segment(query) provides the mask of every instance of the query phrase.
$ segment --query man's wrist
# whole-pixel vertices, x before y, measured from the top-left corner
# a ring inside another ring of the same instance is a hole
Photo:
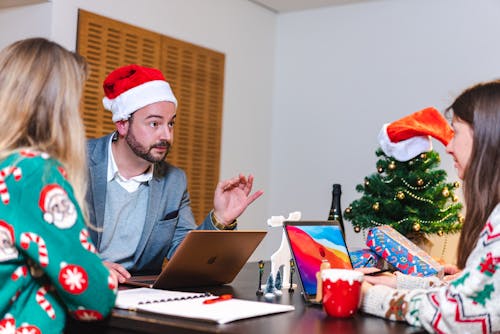
[[[213,210],[211,212],[211,219],[213,224],[217,229],[222,230],[233,230],[235,229],[237,225],[237,221],[236,219],[231,222],[231,223],[226,225],[220,222],[220,221],[215,214]]]

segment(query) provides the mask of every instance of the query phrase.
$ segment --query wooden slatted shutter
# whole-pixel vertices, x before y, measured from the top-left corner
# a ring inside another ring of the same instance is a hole
[[[151,67],[158,67],[160,63],[161,35],[133,26],[124,24],[83,10],[79,10],[78,34],[77,43],[77,51],[87,59],[90,69],[89,78],[84,89],[83,104],[84,109],[82,114],[88,137],[95,138],[114,131],[115,127],[111,119],[111,112],[103,110],[102,101],[103,96],[102,83],[107,74],[117,67],[135,63]]]
[[[170,84],[179,102],[173,148],[167,159],[171,163],[186,171],[193,212],[196,220],[199,224],[213,206],[213,193],[219,177],[224,70],[225,58],[224,54],[101,16],[79,9],[77,51],[87,59],[90,67],[90,76],[85,86],[82,104],[82,116],[86,129],[86,133],[89,138],[96,138],[114,131],[115,127],[111,119],[111,114],[102,107],[102,83],[107,74],[117,67],[133,63],[160,69]]]
[[[169,159],[174,165],[183,166],[189,178],[189,189],[192,197],[206,199],[193,209],[195,216],[200,217],[206,214],[213,206],[213,194],[219,175],[219,164],[210,162],[219,159],[220,151],[224,70],[224,55],[220,53],[164,36],[162,40],[162,63],[160,68],[170,83],[179,101],[179,106],[177,115],[174,146]]]

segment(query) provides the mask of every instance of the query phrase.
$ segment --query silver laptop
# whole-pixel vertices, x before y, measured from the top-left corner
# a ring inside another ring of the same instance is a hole
[[[128,285],[143,286],[161,289],[208,286],[227,284],[232,282],[265,236],[267,232],[262,230],[217,231],[213,230],[192,230],[186,236],[172,257],[163,268],[161,273],[154,280],[152,276],[133,276],[124,283]]]

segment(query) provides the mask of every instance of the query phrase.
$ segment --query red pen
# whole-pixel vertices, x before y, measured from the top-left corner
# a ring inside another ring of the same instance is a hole
[[[224,294],[216,298],[211,299],[207,299],[203,301],[203,304],[212,304],[218,302],[232,299],[232,295],[230,294]]]

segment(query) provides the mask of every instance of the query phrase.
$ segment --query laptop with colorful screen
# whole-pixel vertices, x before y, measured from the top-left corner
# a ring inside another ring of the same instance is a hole
[[[297,270],[304,298],[309,303],[316,303],[317,285],[316,273],[319,272],[321,264],[325,262],[329,262],[331,268],[353,269],[341,227],[337,221],[285,221],[283,225]]]

